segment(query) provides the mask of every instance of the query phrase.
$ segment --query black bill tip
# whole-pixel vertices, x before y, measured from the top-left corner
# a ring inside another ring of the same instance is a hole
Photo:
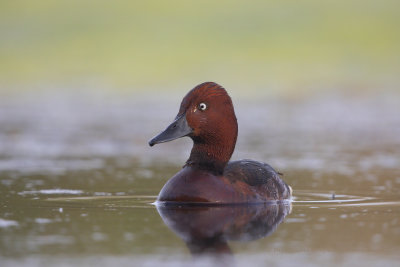
[[[156,143],[154,140],[154,139],[155,138],[151,139],[148,143],[150,147],[154,146]]]

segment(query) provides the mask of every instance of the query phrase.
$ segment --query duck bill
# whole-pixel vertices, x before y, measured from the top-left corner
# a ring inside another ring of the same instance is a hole
[[[186,136],[192,133],[192,128],[188,125],[185,114],[182,114],[175,119],[173,123],[172,123],[162,132],[149,141],[149,145],[152,146],[156,144],[171,141],[176,139],[182,137]]]

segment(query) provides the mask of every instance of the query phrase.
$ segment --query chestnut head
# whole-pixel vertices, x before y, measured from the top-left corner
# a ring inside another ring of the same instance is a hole
[[[231,99],[224,88],[217,84],[212,82],[206,82],[197,86],[187,93],[181,103],[180,109],[175,119],[165,130],[155,137],[149,142],[150,146],[158,143],[167,142],[185,136],[191,137],[195,142],[204,143],[211,143],[216,145],[224,139],[229,138],[236,143],[237,129],[237,122],[233,106]]]

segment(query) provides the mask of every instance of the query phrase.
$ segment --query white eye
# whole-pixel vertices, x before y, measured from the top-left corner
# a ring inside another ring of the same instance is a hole
[[[205,103],[200,103],[199,105],[199,109],[203,111],[206,110],[207,106]]]

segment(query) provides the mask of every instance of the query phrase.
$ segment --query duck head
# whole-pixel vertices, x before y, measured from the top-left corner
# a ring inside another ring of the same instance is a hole
[[[212,82],[206,82],[197,86],[187,93],[181,103],[179,111],[174,121],[162,132],[149,141],[150,146],[160,143],[167,142],[182,137],[187,136],[192,139],[194,144],[189,158],[186,163],[188,165],[221,174],[226,164],[229,160],[234,150],[236,142],[238,130],[237,121],[231,99],[224,88],[217,84]]]

